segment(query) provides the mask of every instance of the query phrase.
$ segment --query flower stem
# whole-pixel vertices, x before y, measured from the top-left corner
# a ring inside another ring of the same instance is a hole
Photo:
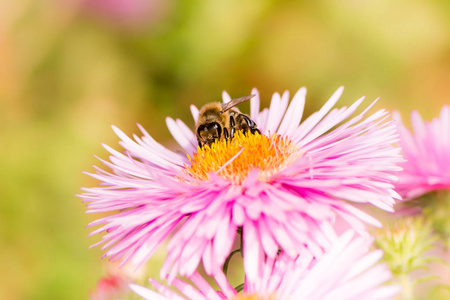
[[[407,273],[403,273],[398,276],[402,289],[403,300],[412,300],[414,299],[413,292],[413,286],[412,282],[411,282],[408,274]]]
[[[223,266],[223,271],[226,277],[227,275],[229,263],[234,254],[239,253],[237,252],[241,252],[241,248],[240,248],[238,249],[237,249],[231,252],[230,254],[225,261],[224,265]]]

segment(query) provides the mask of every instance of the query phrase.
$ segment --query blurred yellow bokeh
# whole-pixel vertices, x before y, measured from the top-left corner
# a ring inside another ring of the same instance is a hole
[[[344,95],[337,105],[347,105],[365,94],[369,101],[381,97],[376,107],[399,111],[409,123],[409,111],[417,109],[426,120],[437,115],[442,105],[450,103],[450,1],[388,1],[322,0],[314,1],[234,0],[228,1],[122,0],[0,1],[0,299],[87,299],[99,279],[107,273],[101,249],[88,247],[99,240],[100,236],[86,237],[90,230],[83,227],[99,216],[86,215],[84,205],[76,196],[81,187],[98,185],[81,171],[93,171],[92,164],[98,164],[93,154],[103,158],[108,157],[101,142],[120,150],[110,125],[114,124],[129,134],[138,132],[136,123],[142,124],[154,138],[170,148],[174,143],[165,125],[165,116],[183,119],[190,127],[194,126],[189,107],[219,100],[224,89],[233,97],[247,95],[254,86],[259,89],[264,104],[268,106],[272,93],[289,90],[292,96],[302,85],[308,88],[306,108],[307,115],[319,108],[339,86],[345,85]],[[157,278],[158,270],[150,265],[147,271]],[[248,110],[248,104],[243,104],[243,111]],[[161,263],[157,256],[154,265]]]

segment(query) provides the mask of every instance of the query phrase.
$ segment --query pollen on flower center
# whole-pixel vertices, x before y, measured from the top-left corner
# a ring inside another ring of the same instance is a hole
[[[257,294],[250,294],[252,295],[244,294],[239,294],[235,296],[230,300],[274,300],[276,299],[274,294],[271,294],[267,296],[261,296]]]
[[[293,163],[302,153],[299,146],[288,139],[276,134],[269,136],[257,134],[245,134],[241,132],[237,132],[232,140],[221,140],[214,143],[210,147],[206,145],[202,148],[198,147],[197,152],[193,154],[192,158],[188,155],[191,165],[186,165],[185,173],[192,178],[203,181],[208,180],[210,172],[213,172],[235,184],[241,184],[247,177],[250,171],[255,168],[259,170],[258,175],[258,179],[262,181],[268,181],[272,175],[282,170]]]

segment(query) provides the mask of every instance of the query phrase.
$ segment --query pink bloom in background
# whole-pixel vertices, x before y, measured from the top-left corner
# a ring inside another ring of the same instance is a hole
[[[353,238],[353,231],[348,231],[334,242],[330,250],[317,261],[306,251],[301,252],[299,258],[293,259],[282,252],[278,258],[257,261],[255,265],[251,266],[252,271],[258,271],[251,281],[247,275],[242,294],[238,294],[220,271],[213,277],[221,290],[216,291],[209,285],[201,275],[195,272],[191,279],[194,285],[189,284],[177,278],[173,281],[173,285],[181,292],[182,296],[153,279],[149,279],[156,291],[134,284],[130,285],[131,289],[145,299],[174,300],[219,300],[223,299],[258,300],[327,300],[391,299],[400,291],[400,287],[395,285],[383,285],[391,278],[391,274],[386,265],[377,263],[381,258],[383,254],[381,250],[369,251],[371,241],[359,237]],[[246,269],[246,275],[250,270]]]
[[[300,124],[305,101],[306,89],[301,88],[288,106],[289,94],[274,94],[269,108],[259,112],[259,94],[253,90],[257,96],[252,99],[250,116],[257,124],[263,135],[237,135],[231,143],[217,142],[212,147],[198,148],[195,134],[182,121],[167,118],[167,124],[173,136],[189,156],[171,151],[159,144],[141,127],[144,137],[133,136],[134,141],[117,128],[113,128],[120,138],[124,154],[104,146],[111,153],[110,162],[101,161],[113,171],[108,172],[96,167],[98,173],[89,175],[103,182],[100,187],[83,189],[82,199],[87,202],[88,213],[114,212],[93,222],[89,226],[103,225],[91,234],[106,232],[99,244],[104,243],[105,255],[114,260],[122,258],[122,264],[131,261],[138,266],[147,261],[166,239],[168,254],[159,275],[173,280],[177,274],[193,275],[201,260],[208,275],[218,273],[232,250],[238,228],[242,228],[244,265],[247,269],[264,255],[274,260],[280,247],[289,257],[295,257],[305,247],[317,256],[330,246],[333,234],[331,224],[338,218],[342,218],[359,233],[365,233],[364,223],[381,226],[377,220],[352,206],[351,202],[371,204],[390,212],[398,196],[393,189],[394,174],[399,170],[397,163],[402,159],[397,148],[391,145],[397,141],[396,129],[385,110],[378,111],[364,119],[368,109],[350,119],[364,98],[358,100],[348,108],[332,109],[344,90],[340,87],[322,108]],[[193,118],[198,119],[198,109],[192,106]],[[224,102],[231,98],[224,92]]]
[[[110,274],[110,275],[101,279],[98,283],[96,287],[95,292],[90,292],[90,300],[108,300],[115,299],[120,296],[125,294],[129,292],[128,284],[124,278],[118,274]]]
[[[138,28],[147,26],[158,22],[164,19],[168,13],[172,5],[172,1],[168,0],[82,0],[82,8],[86,11],[92,13],[96,16],[108,20],[117,25],[128,27],[136,27]]]
[[[416,110],[411,113],[411,122],[414,133],[405,127],[402,123],[401,118],[398,112],[394,113],[393,118],[398,121],[398,129],[400,136],[400,144],[404,154],[406,161],[401,165],[405,170],[399,174],[399,180],[396,189],[401,195],[408,199],[417,197],[428,192],[441,189],[450,189],[450,107],[446,104],[442,109],[439,118],[434,119],[430,122],[424,121]]]
[[[122,299],[122,297],[130,293],[129,284],[132,282],[136,282],[141,279],[146,277],[147,272],[146,268],[140,268],[138,272],[130,264],[120,268],[118,263],[105,262],[107,263],[103,265],[105,269],[104,272],[106,275],[101,278],[98,282],[94,290],[89,293],[90,300],[103,300]]]

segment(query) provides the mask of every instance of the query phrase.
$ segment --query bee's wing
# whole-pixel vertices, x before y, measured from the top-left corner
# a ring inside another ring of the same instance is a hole
[[[255,96],[253,93],[252,95],[250,95],[234,99],[231,100],[227,103],[223,103],[221,113],[225,112],[226,111],[239,104],[249,100]]]

